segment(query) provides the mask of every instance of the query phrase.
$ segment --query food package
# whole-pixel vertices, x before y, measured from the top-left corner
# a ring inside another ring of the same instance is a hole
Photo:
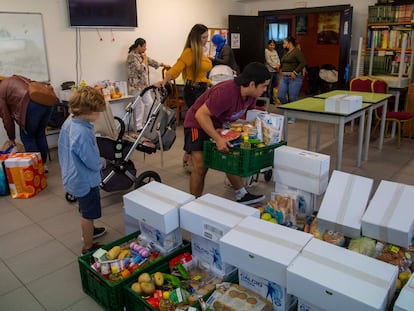
[[[289,195],[275,194],[273,198],[268,203],[264,210],[264,212],[268,213],[277,220],[277,223],[284,225],[290,225],[295,224],[295,209],[294,207],[295,203],[295,199]]]
[[[29,198],[35,195],[45,188],[46,188],[47,184],[46,178],[40,153],[17,153],[9,156],[4,162],[11,195],[14,198]]]
[[[321,229],[318,225],[317,217],[316,219],[315,217],[310,226],[310,233],[314,235],[315,238],[319,239],[338,246],[343,246],[345,243],[345,239],[344,235],[340,232],[333,231],[331,230],[327,230]]]
[[[214,299],[208,299],[206,303],[215,311],[272,311],[272,304],[268,301],[261,297],[257,294],[250,291],[236,284],[234,284],[229,288],[221,295],[213,295]]]
[[[264,142],[266,145],[273,144],[281,142],[282,138],[282,134],[283,124],[284,117],[283,116],[271,113],[262,113],[257,115],[256,120],[257,138]]]

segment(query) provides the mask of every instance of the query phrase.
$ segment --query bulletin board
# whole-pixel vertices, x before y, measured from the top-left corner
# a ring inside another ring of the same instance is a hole
[[[208,41],[205,48],[206,50],[206,54],[214,56],[216,52],[216,46],[211,43],[211,39],[213,35],[218,34],[222,35],[227,41],[228,44],[228,29],[222,28],[208,28]]]
[[[14,74],[19,74],[27,77],[33,80],[42,81],[49,81],[49,74],[42,16],[40,13],[27,13],[5,12],[0,12],[0,76],[10,76]]]

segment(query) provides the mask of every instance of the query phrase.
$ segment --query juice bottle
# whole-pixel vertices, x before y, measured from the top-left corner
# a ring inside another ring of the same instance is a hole
[[[171,299],[170,297],[170,293],[167,291],[166,290],[163,294],[163,299],[160,301],[159,306],[159,310],[162,311],[175,311],[175,307],[174,303]]]
[[[122,279],[122,275],[121,274],[118,270],[118,267],[114,265],[114,266],[111,267],[111,274],[109,276],[109,280],[111,283],[115,283],[121,280]]]

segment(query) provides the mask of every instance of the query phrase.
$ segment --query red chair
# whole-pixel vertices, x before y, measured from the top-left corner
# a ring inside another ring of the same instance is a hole
[[[402,132],[402,124],[407,123],[409,124],[409,138],[410,140],[412,135],[411,130],[412,128],[411,123],[414,119],[414,113],[409,112],[391,111],[386,111],[386,132],[390,122],[396,122],[398,127],[397,131],[398,131],[397,145],[400,149],[401,136]],[[386,81],[379,79],[375,79],[372,83],[372,92],[379,93],[388,93],[388,86]],[[382,108],[377,108],[374,113],[375,113],[376,124],[373,131],[375,131],[380,123],[381,119],[380,115],[382,114]]]
[[[351,80],[350,85],[350,91],[368,92],[372,92],[372,82],[374,81],[372,78],[364,76],[360,77],[357,77]]]

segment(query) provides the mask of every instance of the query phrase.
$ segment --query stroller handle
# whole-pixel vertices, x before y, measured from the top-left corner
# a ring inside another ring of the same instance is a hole
[[[168,93],[165,87],[162,87],[160,88],[153,85],[151,85],[145,88],[141,91],[140,96],[141,97],[148,91],[153,89],[158,91],[161,96],[161,102],[164,102],[168,96]]]
[[[148,91],[152,89],[154,89],[158,88],[153,85],[151,85],[147,87],[142,90],[140,94],[141,97]]]

